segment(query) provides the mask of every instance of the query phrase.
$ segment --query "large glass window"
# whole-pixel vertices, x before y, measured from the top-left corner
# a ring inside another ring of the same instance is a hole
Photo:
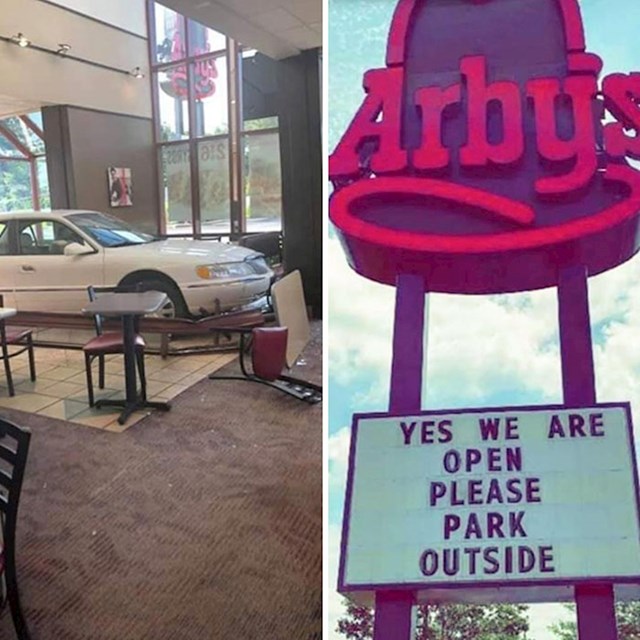
[[[179,65],[159,72],[156,77],[157,81],[159,112],[159,138],[163,141],[170,141],[184,139],[189,137],[189,120],[188,97],[187,66]]]
[[[209,136],[229,133],[229,113],[228,76],[226,55],[198,60],[192,64],[194,83],[196,118],[196,136]]]
[[[225,51],[227,45],[226,36],[195,21],[189,19],[188,23],[189,27],[189,52],[190,56],[198,56],[204,54],[220,51]]]
[[[279,136],[277,130],[269,132],[257,132],[244,135],[245,166],[244,175],[245,181],[244,188],[245,198],[246,232],[263,232],[281,229],[281,213],[282,207]]]
[[[50,207],[50,201],[46,167],[44,138],[42,130],[42,120],[39,111],[31,114],[11,117],[0,120],[0,211],[29,210],[38,210]]]
[[[188,144],[176,144],[161,147],[161,158],[164,210],[166,225],[166,233],[171,234],[189,234],[193,233],[192,220],[192,203],[190,149]]]
[[[159,226],[166,234],[239,236],[243,233],[280,230],[282,210],[279,136],[275,105],[275,81],[273,64],[254,50],[247,49],[213,29],[186,18],[156,2],[149,0],[150,24],[154,25],[151,40],[155,113],[159,163],[162,179],[162,218]]]
[[[29,210],[33,208],[31,175],[29,162],[14,160],[0,160],[0,211]]]
[[[186,57],[185,18],[174,11],[157,3],[155,7],[155,55],[151,58],[160,63],[165,63],[177,60],[181,60]]]
[[[223,137],[216,139],[198,142],[199,187],[201,207],[202,233],[207,234],[230,233],[230,198],[229,147],[227,137]]]
[[[50,209],[51,205],[46,157],[38,157],[36,160],[36,168],[38,184],[38,197],[41,210],[45,210]]]

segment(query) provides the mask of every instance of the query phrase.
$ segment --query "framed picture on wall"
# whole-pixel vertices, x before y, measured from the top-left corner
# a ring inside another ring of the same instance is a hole
[[[121,207],[132,206],[132,186],[131,169],[125,168],[109,167],[107,171],[108,175],[108,192],[109,202],[111,207]]]

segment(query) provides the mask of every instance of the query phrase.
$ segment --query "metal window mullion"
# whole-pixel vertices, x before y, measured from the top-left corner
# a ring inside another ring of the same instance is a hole
[[[150,65],[152,70],[149,74],[149,79],[151,91],[154,151],[155,155],[155,172],[156,186],[159,206],[156,215],[157,230],[160,235],[166,235],[167,224],[166,217],[167,204],[165,200],[164,175],[163,148],[160,143],[160,118],[158,73],[153,70],[156,57],[157,45],[155,23],[155,5],[154,0],[147,0],[146,7],[146,14]]]
[[[38,175],[37,166],[37,161],[35,157],[34,157],[29,160],[30,167],[31,183],[31,188],[33,207],[34,211],[40,211],[40,192]]]
[[[159,210],[157,214],[158,229],[158,233],[163,236],[167,234],[167,203],[165,199],[165,177],[164,154],[164,145],[156,144],[155,149],[155,160],[157,176],[157,185],[159,201]]]
[[[232,237],[244,233],[245,229],[243,193],[242,182],[242,150],[240,98],[239,83],[239,52],[237,43],[229,37],[228,42],[228,88],[229,102],[228,107],[229,111],[230,187],[230,209]]]
[[[194,80],[194,66],[190,63],[185,62],[187,65],[187,96],[189,120],[189,137],[191,192],[192,216],[192,234],[197,237],[201,234],[201,216],[199,162],[198,153],[198,141],[196,135],[196,131],[197,117],[195,99]],[[185,24],[185,41],[187,53],[189,50],[189,32],[188,25]]]
[[[34,155],[29,148],[18,139],[10,129],[3,124],[0,123],[0,134],[17,150],[24,155],[26,159],[31,159]]]
[[[44,142],[44,134],[42,130],[26,115],[21,115],[17,117],[31,130],[32,134],[33,133],[40,139]]]
[[[279,127],[269,127],[269,128],[249,130],[243,130],[243,135],[250,137],[254,136],[258,136],[262,134],[268,134],[279,133]]]

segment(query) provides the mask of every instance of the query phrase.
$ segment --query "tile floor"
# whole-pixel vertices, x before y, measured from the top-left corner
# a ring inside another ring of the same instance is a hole
[[[29,378],[28,362],[26,353],[11,359],[11,365],[16,393],[15,397],[9,397],[3,368],[0,368],[0,406],[34,413],[113,432],[122,432],[146,416],[148,411],[135,412],[124,425],[117,424],[118,410],[113,408],[91,409],[88,405],[83,353],[79,350],[35,347],[37,381],[32,383]],[[147,394],[150,399],[166,401],[170,400],[194,384],[233,360],[237,354],[225,353],[172,356],[165,359],[155,355],[146,355],[145,362],[147,381]],[[96,398],[119,397],[124,396],[124,368],[122,355],[107,356],[105,390],[95,389]],[[97,361],[94,361],[94,381],[97,386]]]

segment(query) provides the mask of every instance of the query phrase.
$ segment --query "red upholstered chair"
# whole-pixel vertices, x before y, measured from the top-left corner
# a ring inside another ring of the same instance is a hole
[[[124,353],[124,339],[121,331],[103,331],[103,324],[101,316],[95,314],[94,319],[96,336],[83,346],[88,394],[89,406],[93,407],[95,403],[92,370],[93,359],[98,358],[98,385],[101,390],[105,388],[105,356]],[[144,365],[144,354],[145,344],[144,339],[137,333],[135,338],[136,350],[136,359],[141,383],[142,397],[146,400],[146,379]],[[96,288],[89,286],[88,291],[90,301],[96,300]]]
[[[265,327],[252,330],[253,343],[251,351],[253,371],[254,375],[265,380],[272,381],[277,380],[286,365],[286,351],[288,335],[288,329],[285,327]]]
[[[19,640],[29,640],[30,636],[25,618],[22,612],[17,582],[15,538],[18,511],[18,507],[27,459],[31,434],[27,431],[0,417],[0,458],[3,462],[0,487],[0,530],[2,542],[0,546],[0,582],[5,583],[0,596],[0,613],[8,602],[16,635]]]
[[[30,379],[35,382],[36,378],[35,360],[33,347],[32,330],[18,327],[7,327],[4,321],[0,321],[0,358],[4,363],[5,372],[6,376],[9,395],[14,397],[15,391],[10,364],[10,359],[27,351],[28,355],[30,372]],[[0,294],[0,307],[3,307],[3,298]]]

